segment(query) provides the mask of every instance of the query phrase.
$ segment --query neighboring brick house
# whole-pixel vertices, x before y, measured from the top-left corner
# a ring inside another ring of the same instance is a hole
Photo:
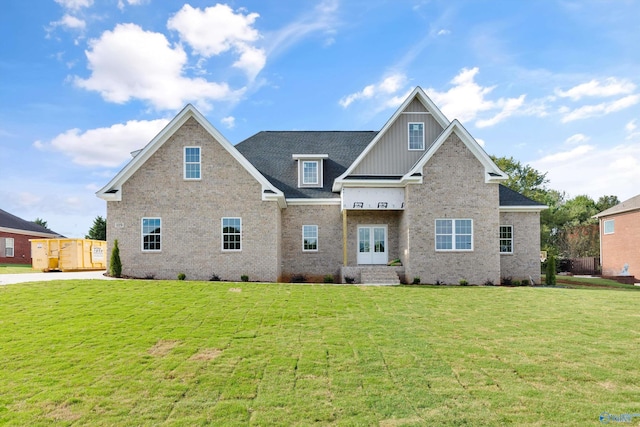
[[[595,215],[599,219],[600,237],[600,258],[603,276],[629,275],[640,279],[640,195],[638,195]]]
[[[15,264],[32,264],[30,239],[56,238],[62,236],[52,231],[33,222],[27,221],[0,209],[0,263]]]
[[[190,279],[239,280],[242,274],[259,281],[286,281],[293,279],[322,280],[325,275],[333,275],[337,282],[349,275],[359,282],[411,280],[419,276],[421,283],[458,283],[462,278],[472,283],[498,282],[504,277],[539,280],[539,213],[546,207],[500,185],[507,177],[458,121],[450,122],[419,87],[415,89],[380,131],[319,131],[261,132],[234,146],[191,105],[187,106],[96,195],[107,201],[108,243],[118,239],[124,275],[174,279],[181,271]],[[398,258],[402,266],[385,267]]]

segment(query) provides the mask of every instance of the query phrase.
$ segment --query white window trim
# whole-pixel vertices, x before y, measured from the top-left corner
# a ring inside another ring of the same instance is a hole
[[[318,252],[319,244],[319,230],[318,225],[308,224],[306,224],[302,226],[302,251],[305,252]],[[305,249],[305,227],[315,227],[315,229],[316,249]]]
[[[607,235],[616,233],[615,232],[615,219],[611,219],[607,220],[604,220],[603,223],[603,234]],[[607,224],[611,224],[612,225],[612,229],[611,231],[607,231]]]
[[[202,148],[199,146],[185,146],[183,149],[183,179],[189,181],[198,181],[202,179]],[[199,178],[187,178],[187,164],[199,164]],[[197,148],[199,151],[199,162],[187,162],[187,149],[191,148]]]
[[[143,217],[140,224],[141,226],[140,230],[141,232],[141,248],[142,252],[149,253],[158,253],[162,251],[163,244],[162,233],[163,226],[161,217]],[[160,249],[144,249],[144,237],[145,236],[144,229],[144,220],[149,220],[152,219],[160,219],[160,234],[159,232],[160,240]]]
[[[303,160],[302,163],[301,178],[303,187],[304,186],[308,186],[306,185],[313,186],[318,185],[320,180],[320,163],[322,163],[318,160]],[[311,182],[309,182],[305,181],[305,166],[308,162],[309,164],[313,163],[317,166],[316,167],[315,181]]]
[[[503,239],[500,235],[499,238],[499,242],[503,240],[510,240],[511,243],[510,248],[511,246],[511,251],[507,252],[503,252],[500,245],[500,254],[503,255],[509,255],[514,253],[514,229],[513,225],[500,225],[500,228],[507,227],[511,228],[511,237],[508,239]]]
[[[437,252],[472,252],[474,249],[474,224],[473,219],[469,218],[437,218],[434,222],[434,247]],[[455,225],[455,221],[471,221],[471,248],[467,249],[459,249],[455,247],[456,238]],[[447,220],[452,221],[452,232],[451,236],[452,240],[452,249],[437,249],[437,220]]]
[[[4,257],[9,258],[11,258],[15,257],[15,243],[14,238],[10,238],[9,237],[5,238],[4,247]],[[11,255],[8,255],[7,252],[8,249],[11,249]],[[11,242],[11,244],[8,243]]]
[[[242,218],[240,217],[222,217],[220,222],[221,226],[221,250],[224,252],[240,252],[242,251],[243,243],[243,229]],[[238,249],[225,249],[224,246],[224,235],[225,237],[224,228],[224,220],[227,219],[239,219],[240,225],[239,224],[240,230],[240,248]]]
[[[425,149],[425,123],[423,122],[408,122],[407,127],[408,136],[407,139],[407,146],[409,151],[424,151]],[[421,148],[411,148],[411,125],[416,125],[414,124],[418,124],[422,125],[422,141]]]

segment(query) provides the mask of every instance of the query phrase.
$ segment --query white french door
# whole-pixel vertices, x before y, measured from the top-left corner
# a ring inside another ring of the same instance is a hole
[[[387,225],[364,225],[362,226],[358,226],[358,249],[357,264],[387,264],[388,260],[387,237]]]

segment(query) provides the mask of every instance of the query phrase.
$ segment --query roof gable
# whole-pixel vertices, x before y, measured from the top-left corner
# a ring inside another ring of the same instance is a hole
[[[453,133],[457,135],[470,152],[481,162],[485,169],[485,182],[501,182],[509,178],[490,158],[490,157],[460,123],[456,118],[449,125],[429,148],[409,172],[404,176],[407,178],[421,174],[425,165],[433,156]]]
[[[447,127],[450,123],[449,121],[422,89],[418,85],[410,94],[385,124],[375,137],[341,176],[337,177],[333,190],[340,191],[342,181],[348,176],[352,174],[380,141],[389,131],[399,118],[415,100],[424,107],[424,112],[428,112],[438,125],[443,129]]]
[[[184,124],[191,118],[195,120],[230,154],[262,185],[262,194],[263,200],[277,200],[279,204],[284,205],[284,196],[281,191],[272,185],[222,134],[192,105],[188,104],[141,150],[134,157],[111,181],[95,194],[106,201],[120,201],[122,196],[122,185]]]

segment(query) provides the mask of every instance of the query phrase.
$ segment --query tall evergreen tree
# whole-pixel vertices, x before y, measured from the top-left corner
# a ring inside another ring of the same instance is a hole
[[[90,239],[106,241],[106,220],[102,216],[98,215],[94,220],[93,226],[91,228],[85,238]]]

